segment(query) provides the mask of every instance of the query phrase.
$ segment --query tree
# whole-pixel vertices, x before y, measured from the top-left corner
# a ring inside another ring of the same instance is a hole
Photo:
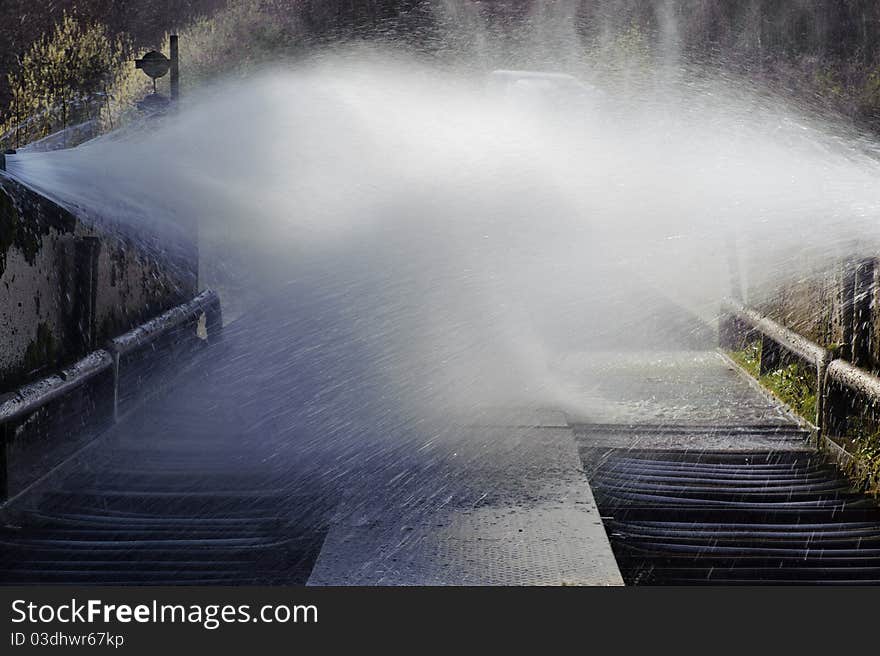
[[[119,66],[124,48],[121,40],[112,41],[108,36],[106,28],[98,22],[81,22],[76,16],[65,13],[52,30],[32,44],[21,60],[19,70],[8,75],[12,98],[7,125],[0,132],[12,131],[14,142],[21,143],[40,138],[60,129],[95,117],[106,95],[107,84],[115,68]]]

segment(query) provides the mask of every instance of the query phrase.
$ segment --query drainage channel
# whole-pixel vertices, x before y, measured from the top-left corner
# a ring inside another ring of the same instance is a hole
[[[589,429],[578,431],[581,456],[623,577],[628,585],[771,584],[880,584],[880,505],[859,491],[820,454],[774,432],[767,435],[768,444],[778,441],[778,447],[740,451],[705,449],[699,440],[684,448],[626,448],[622,437],[598,446]]]
[[[8,514],[0,529],[0,585],[69,584],[112,585],[201,585],[304,584],[326,534],[326,503],[316,494],[307,494],[289,486],[283,471],[273,475],[257,463],[243,459],[239,451],[212,444],[210,453],[205,444],[174,444],[169,440],[160,450],[129,444],[114,450],[111,463],[71,474],[43,494],[35,507]],[[230,472],[230,459],[238,458],[237,466]]]
[[[263,427],[243,428],[240,407],[231,395],[217,400],[218,390],[205,384],[204,375],[195,370],[181,376],[174,391],[149,403],[112,428],[100,444],[75,460],[29,495],[0,512],[0,585],[290,585],[305,584],[328,531],[327,522],[337,502],[314,474],[299,472],[295,440],[282,440]]]

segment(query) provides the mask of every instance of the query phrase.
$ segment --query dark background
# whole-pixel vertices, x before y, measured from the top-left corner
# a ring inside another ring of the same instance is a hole
[[[573,0],[565,3],[535,0],[462,1],[489,21],[504,25],[541,11],[571,11],[580,32],[587,37],[611,26],[622,29],[635,25],[646,35],[661,33],[664,16],[674,16],[678,25],[681,49],[693,59],[714,62],[796,93],[828,101],[843,113],[876,126],[880,121],[880,1],[867,0]],[[156,47],[163,35],[238,0],[0,0],[0,119],[5,114],[10,97],[6,74],[15,71],[22,54],[66,13],[105,24],[111,34],[127,33],[137,48]],[[294,20],[311,35],[320,38],[366,37],[378,33],[406,38],[429,47],[431,29],[436,16],[430,9],[442,0],[246,0],[259,11],[269,13],[282,25]]]

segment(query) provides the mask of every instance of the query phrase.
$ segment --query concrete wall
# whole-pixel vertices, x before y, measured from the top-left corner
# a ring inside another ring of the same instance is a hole
[[[748,304],[787,327],[826,347],[837,351],[839,355],[869,369],[880,369],[880,279],[877,258],[863,256],[850,258],[841,257],[825,259],[818,265],[804,257],[799,270],[790,269],[776,280],[767,280],[749,285]]]
[[[0,394],[10,391],[22,383],[46,374],[100,346],[108,339],[195,295],[197,288],[197,252],[193,238],[191,244],[178,244],[176,261],[163,254],[152,253],[143,243],[164,243],[161,235],[148,235],[146,239],[132,239],[110,223],[99,225],[87,224],[59,206],[36,194],[0,173],[0,349]]]

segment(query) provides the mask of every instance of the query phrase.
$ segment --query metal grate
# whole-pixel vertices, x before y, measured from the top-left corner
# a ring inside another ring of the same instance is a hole
[[[633,584],[880,584],[880,506],[853,488],[838,470],[812,451],[732,453],[696,451],[633,451],[619,449],[583,455],[592,463],[591,484],[625,581]]]

